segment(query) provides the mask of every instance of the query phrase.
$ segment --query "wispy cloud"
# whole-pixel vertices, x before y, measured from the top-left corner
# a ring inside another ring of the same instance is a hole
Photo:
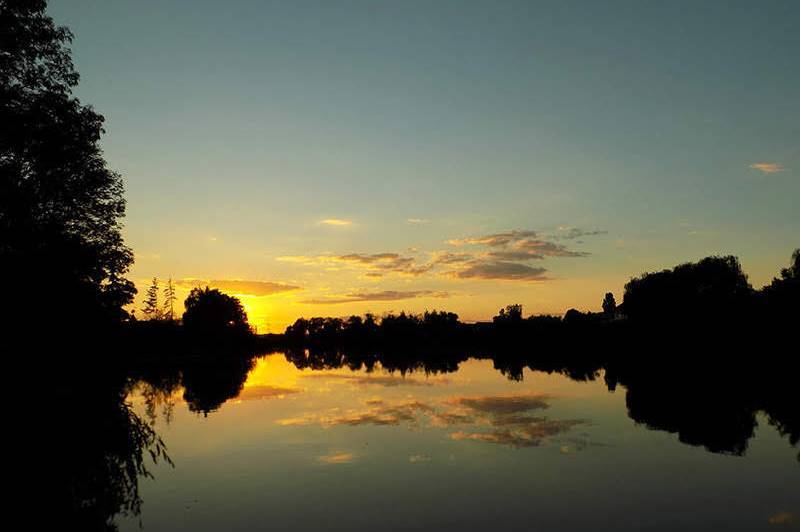
[[[758,170],[764,173],[769,174],[785,171],[785,167],[781,164],[777,163],[765,162],[758,162],[749,165],[749,168],[753,169]]]
[[[208,280],[192,278],[177,279],[174,282],[176,286],[189,289],[200,286],[201,287],[207,286],[218,289],[225,292],[237,295],[257,296],[265,296],[302,289],[301,287],[284,283],[268,281],[262,281],[231,279],[226,279]]]
[[[405,221],[409,224],[414,225],[424,224],[428,222],[428,220],[419,218],[409,218]]]
[[[410,299],[424,297],[445,298],[450,296],[447,292],[433,291],[429,290],[409,291],[398,291],[389,290],[385,291],[352,293],[339,296],[335,296],[328,298],[309,299],[301,302],[308,304],[335,304],[368,301],[393,301]]]
[[[465,238],[448,240],[448,243],[455,246],[472,245],[484,245],[492,247],[509,245],[509,243],[523,239],[536,237],[538,233],[532,230],[511,230],[511,231],[476,237],[469,237]]]
[[[609,232],[602,230],[585,230],[578,228],[562,225],[557,228],[553,237],[557,239],[566,240],[570,240],[590,236],[604,235]]]
[[[348,453],[336,453],[323,455],[317,458],[319,461],[326,464],[342,464],[351,463],[355,458],[355,454],[347,452]]]
[[[371,254],[353,253],[343,255],[291,256],[277,257],[282,261],[295,262],[308,265],[321,265],[345,267],[370,270],[381,273],[399,273],[413,276],[422,274],[430,270],[433,265],[427,264],[418,264],[413,257],[405,256],[392,252]]]
[[[329,218],[318,221],[319,225],[335,226],[342,227],[346,226],[350,226],[354,223],[350,220],[335,218]]]

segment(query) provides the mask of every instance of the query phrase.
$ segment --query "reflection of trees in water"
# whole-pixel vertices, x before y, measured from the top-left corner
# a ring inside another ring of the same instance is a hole
[[[205,415],[216,410],[228,400],[237,397],[241,392],[249,371],[254,367],[255,358],[251,356],[231,355],[197,360],[184,367],[182,371],[182,382],[184,389],[183,397],[192,412],[201,412]]]
[[[171,464],[164,443],[151,426],[137,415],[125,401],[125,388],[122,380],[115,385],[102,384],[109,376],[94,381],[82,380],[67,394],[62,395],[58,400],[73,407],[69,416],[52,416],[45,428],[53,437],[53,444],[43,456],[49,481],[47,488],[56,491],[51,500],[56,504],[58,515],[63,515],[69,524],[63,529],[80,530],[115,530],[114,517],[118,515],[134,516],[139,514],[142,503],[138,489],[139,476],[150,476],[147,466],[148,461],[155,463],[161,460]]]
[[[652,348],[646,361],[641,353],[620,351],[606,356],[590,350],[548,350],[542,353],[527,354],[524,348],[479,353],[476,358],[491,359],[495,369],[512,380],[521,381],[525,370],[561,374],[575,381],[592,381],[604,374],[606,384],[611,392],[620,384],[626,388],[626,401],[629,418],[651,429],[677,433],[680,441],[686,444],[704,447],[711,452],[744,455],[757,426],[757,414],[764,411],[769,422],[795,447],[800,439],[800,417],[793,394],[796,362],[777,359],[737,364],[723,357],[724,350],[706,351],[700,345],[678,357],[666,355],[670,350],[663,344],[659,349]],[[428,374],[456,372],[460,363],[471,357],[464,353],[417,351],[409,349],[385,353],[371,351],[347,352],[331,350],[296,349],[286,351],[286,359],[300,369],[330,370],[345,367],[355,371],[374,371],[378,366],[391,373],[397,371],[405,374],[419,371]]]
[[[169,421],[176,393],[183,389],[183,398],[192,412],[207,414],[220,408],[225,402],[238,396],[241,392],[249,372],[253,369],[256,357],[248,352],[225,350],[219,352],[189,355],[165,360],[163,364],[149,362],[146,366],[131,372],[130,379],[134,386],[133,390],[144,398],[147,416],[154,419],[160,406],[166,421]]]

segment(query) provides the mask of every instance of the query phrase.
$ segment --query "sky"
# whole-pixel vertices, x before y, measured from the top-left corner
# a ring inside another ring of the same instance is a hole
[[[181,301],[193,285],[208,284],[240,297],[259,332],[279,332],[298,317],[447,309],[469,321],[490,319],[502,305],[522,303],[525,314],[598,309],[606,291],[621,301],[625,282],[631,277],[714,254],[737,255],[755,288],[769,282],[800,243],[800,3],[793,1],[629,1],[369,1],[51,0],[49,14],[74,31],[73,57],[82,80],[75,94],[107,118],[102,145],[109,165],[123,176],[128,204],[124,235],[137,260],[129,275],[143,293],[152,277],[175,279]]]

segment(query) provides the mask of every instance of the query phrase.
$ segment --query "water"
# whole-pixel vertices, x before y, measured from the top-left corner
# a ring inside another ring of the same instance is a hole
[[[706,406],[687,404],[687,391],[676,385],[660,398],[654,420],[647,420],[647,403],[631,404],[626,385],[609,392],[602,370],[584,381],[525,368],[515,381],[494,368],[492,360],[465,360],[452,372],[388,372],[378,364],[370,371],[317,363],[324,369],[299,368],[280,353],[255,359],[241,371],[245,381],[213,382],[189,376],[165,386],[136,385],[128,398],[142,419],[152,419],[173,463],[147,467],[155,478],[139,480],[139,494],[143,502],[140,515],[115,518],[121,530],[226,530],[597,530],[771,530],[797,527],[800,520],[800,470],[797,450],[761,410],[755,413],[755,429],[737,419],[743,434],[698,434],[692,422],[674,432],[654,429],[667,412],[690,417]],[[708,420],[713,430],[730,416],[724,412]],[[213,385],[224,391],[211,399],[199,397]]]

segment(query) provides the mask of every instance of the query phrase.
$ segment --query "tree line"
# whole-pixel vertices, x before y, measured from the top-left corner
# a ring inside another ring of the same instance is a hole
[[[571,308],[563,316],[535,315],[524,317],[522,305],[513,304],[500,309],[490,322],[463,323],[455,313],[435,310],[417,314],[403,312],[386,314],[380,317],[370,314],[364,316],[299,318],[285,330],[284,340],[289,345],[329,348],[374,348],[416,345],[447,348],[509,344],[522,346],[534,340],[538,345],[563,343],[564,335],[589,332],[600,335],[623,330],[628,336],[636,331],[656,328],[667,329],[678,326],[690,333],[715,333],[738,324],[746,324],[762,331],[766,328],[787,330],[790,325],[800,323],[800,249],[795,249],[788,268],[783,268],[770,284],[757,291],[752,287],[735,256],[715,256],[632,278],[624,287],[623,302],[618,306],[612,293],[606,293],[601,303],[602,312],[584,312]]]

